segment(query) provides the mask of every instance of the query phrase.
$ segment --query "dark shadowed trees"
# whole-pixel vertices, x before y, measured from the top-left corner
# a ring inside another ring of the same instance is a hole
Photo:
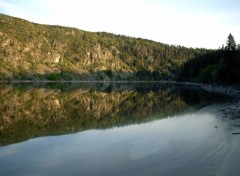
[[[236,43],[234,39],[234,38],[231,33],[230,33],[227,39],[226,45],[227,43],[226,50],[234,51],[236,48]]]

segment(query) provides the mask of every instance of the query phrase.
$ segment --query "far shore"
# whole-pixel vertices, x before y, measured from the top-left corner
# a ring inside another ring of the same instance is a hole
[[[0,83],[167,83],[183,85],[191,85],[198,86],[205,90],[210,92],[223,94],[236,98],[240,98],[240,85],[236,86],[237,85],[232,86],[228,85],[216,84],[212,83],[208,84],[201,83],[187,82],[169,81],[161,80],[163,81],[158,81],[150,80],[152,81],[142,80],[144,81],[138,80],[9,80],[11,81],[4,80],[0,80]]]
[[[202,84],[191,82],[186,82],[170,81],[160,80],[162,81],[149,80],[151,81],[143,80],[9,80],[11,81],[4,80],[0,80],[0,83],[170,83],[175,84],[190,85],[194,85],[199,86]]]

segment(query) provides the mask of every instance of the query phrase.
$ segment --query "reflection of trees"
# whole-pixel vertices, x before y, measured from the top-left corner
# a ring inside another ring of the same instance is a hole
[[[86,88],[62,89],[41,87],[33,88],[29,87],[25,88],[21,87],[2,86],[0,93],[0,142],[2,145],[16,142],[39,136],[48,135],[55,135],[80,131],[93,128],[107,128],[115,126],[120,126],[144,122],[158,118],[162,118],[178,114],[188,109],[189,105],[193,101],[188,102],[187,97],[193,97],[188,94],[196,96],[200,93],[200,97],[204,97],[204,93],[197,90],[190,92],[187,89],[187,96],[184,88],[179,89],[173,86],[150,86],[130,87],[125,86],[123,90],[117,90],[115,86],[110,85],[111,90],[107,87],[102,90],[101,86],[97,88]],[[193,105],[199,104],[201,100],[197,98]]]

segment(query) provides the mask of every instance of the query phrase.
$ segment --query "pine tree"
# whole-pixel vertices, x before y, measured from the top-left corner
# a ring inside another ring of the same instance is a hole
[[[236,49],[236,44],[234,38],[231,33],[230,33],[227,39],[226,45],[227,43],[226,50],[228,50],[232,51]]]

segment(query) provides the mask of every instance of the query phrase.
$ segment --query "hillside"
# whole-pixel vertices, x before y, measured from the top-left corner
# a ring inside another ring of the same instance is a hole
[[[205,49],[191,49],[179,46],[172,46],[148,40],[117,35],[101,32],[94,33],[72,28],[57,26],[42,25],[29,22],[25,20],[0,14],[0,80],[92,80],[167,80],[175,78],[180,69],[183,64],[192,59],[207,52]]]
[[[240,84],[240,49],[238,48],[231,50],[225,49],[221,49],[207,53],[194,59],[189,61],[184,64],[178,76],[178,80],[181,81],[195,82],[208,83],[214,83],[228,85],[235,85],[238,87]]]

